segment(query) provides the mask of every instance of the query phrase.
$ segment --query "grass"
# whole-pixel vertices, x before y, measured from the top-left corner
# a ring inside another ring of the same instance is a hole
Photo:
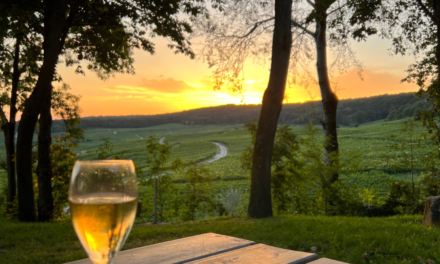
[[[244,218],[227,218],[153,226],[134,226],[123,250],[134,248],[204,233],[212,232],[237,237],[286,249],[311,252],[311,247],[317,247],[317,254],[321,257],[325,257],[350,263],[420,263],[418,256],[440,262],[440,228],[427,228],[421,224],[421,216],[412,216],[380,218],[335,217],[315,216],[287,216],[259,220]],[[87,257],[77,239],[70,222],[54,223],[24,223],[6,222],[0,219],[0,263],[62,263]],[[364,253],[369,254],[367,259],[363,258]]]

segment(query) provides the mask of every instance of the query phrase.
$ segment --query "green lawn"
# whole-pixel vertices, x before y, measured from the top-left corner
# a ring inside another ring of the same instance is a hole
[[[245,218],[219,219],[181,223],[174,223],[158,226],[135,226],[132,231],[125,245],[124,250],[204,233],[211,232],[238,237],[282,248],[311,252],[311,247],[317,246],[317,254],[321,257],[326,257],[351,263],[421,263],[418,258],[431,259],[440,263],[440,228],[427,228],[421,224],[422,216],[413,216],[381,218],[334,217],[316,216],[289,216],[257,220]],[[39,223],[31,224],[0,221],[0,263],[61,263],[87,257],[77,239],[70,222],[56,223]],[[364,252],[370,255],[366,260],[363,256]]]

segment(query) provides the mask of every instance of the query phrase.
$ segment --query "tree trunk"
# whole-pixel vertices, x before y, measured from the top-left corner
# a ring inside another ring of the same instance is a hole
[[[326,23],[326,16],[325,11],[321,12],[318,12],[317,21],[316,41],[317,57],[317,71],[322,100],[323,112],[323,117],[321,121],[324,132],[324,138],[325,158],[326,164],[330,167],[339,164],[338,153],[338,144],[337,133],[336,116],[338,101],[339,101],[335,93],[331,89],[329,78],[328,75],[327,60]],[[338,180],[338,173],[334,172],[328,182],[332,183]]]
[[[12,84],[10,104],[10,111],[9,121],[3,125],[3,129],[5,138],[6,156],[7,173],[8,181],[8,193],[7,195],[8,209],[12,208],[12,203],[16,196],[15,156],[15,125],[17,109],[16,107],[18,87],[20,79],[21,73],[19,68],[20,52],[20,48],[22,37],[17,35],[14,54]]]
[[[65,23],[65,15],[67,11],[67,7],[66,0],[45,0],[44,5],[44,59],[35,88],[30,96],[26,101],[24,110],[22,114],[18,130],[17,149],[17,179],[19,210],[19,220],[27,222],[37,220],[35,208],[35,201],[33,188],[32,171],[32,146],[34,131],[40,113],[48,95],[51,91],[51,84],[61,48],[63,27]]]
[[[50,151],[51,143],[51,127],[52,123],[51,108],[51,93],[49,93],[40,116],[39,123],[38,146],[38,164],[37,168],[38,184],[38,221],[43,222],[52,220],[54,205],[51,181],[52,176],[51,155]]]
[[[248,215],[255,218],[272,217],[271,184],[271,162],[273,146],[279,116],[281,111],[289,65],[290,53],[292,41],[291,26],[291,16],[292,0],[276,0],[275,5],[275,25],[273,38],[272,57],[270,76],[268,86],[264,94],[253,153],[251,176],[251,187],[250,200],[248,210]]]
[[[157,188],[158,184],[158,180],[157,177],[159,176],[156,176],[154,180],[154,219],[153,223],[156,224],[157,224],[157,192],[158,192]]]
[[[9,122],[4,126],[8,127],[4,131],[6,151],[6,164],[7,168],[8,188],[7,198],[8,206],[7,208],[10,209],[14,200],[16,196],[16,188],[17,188],[16,184],[15,161],[15,122]]]

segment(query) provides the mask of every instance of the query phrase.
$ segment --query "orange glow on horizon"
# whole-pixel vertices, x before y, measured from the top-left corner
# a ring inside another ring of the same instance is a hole
[[[242,93],[235,93],[226,89],[214,90],[214,83],[211,77],[213,71],[200,61],[190,59],[180,54],[175,54],[166,47],[167,41],[158,40],[157,44],[156,55],[153,56],[145,52],[139,51],[134,52],[136,75],[117,74],[105,81],[101,80],[90,71],[84,76],[74,74],[73,69],[60,65],[58,70],[64,81],[72,87],[72,93],[83,96],[80,103],[82,110],[81,116],[151,115],[169,113],[199,108],[229,104],[261,104],[263,93],[267,86],[269,74],[269,65],[260,65],[249,62],[245,64],[245,72]],[[413,84],[401,84],[400,80],[405,77],[404,70],[412,59],[387,57],[390,59],[383,60],[384,56],[388,56],[382,40],[373,40],[370,44],[360,43],[353,44],[358,51],[359,59],[366,62],[369,67],[364,72],[364,81],[360,80],[354,69],[333,78],[332,83],[340,99],[366,97],[384,94],[392,94],[417,91],[417,86]],[[298,103],[313,100],[320,100],[320,88],[316,85],[310,85],[307,89],[298,86],[286,87],[287,103]]]

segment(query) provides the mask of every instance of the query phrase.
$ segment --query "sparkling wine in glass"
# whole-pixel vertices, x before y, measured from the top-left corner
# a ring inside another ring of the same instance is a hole
[[[137,185],[134,166],[132,160],[100,160],[96,161],[77,161],[73,169],[71,179],[69,190],[69,200],[71,217],[75,231],[81,243],[91,260],[96,264],[111,264],[116,255],[122,247],[132,227],[135,218],[137,206]]]

